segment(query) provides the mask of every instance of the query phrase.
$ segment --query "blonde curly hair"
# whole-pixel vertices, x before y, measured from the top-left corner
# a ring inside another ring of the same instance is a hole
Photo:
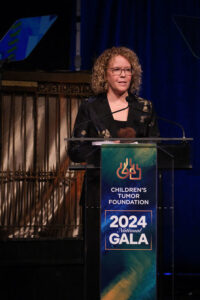
[[[105,50],[97,59],[93,67],[91,82],[91,87],[93,91],[96,95],[103,93],[107,93],[108,87],[106,79],[106,71],[110,60],[114,57],[120,55],[127,59],[131,65],[132,69],[133,69],[133,73],[129,90],[131,93],[135,93],[138,94],[141,84],[142,69],[137,56],[135,52],[134,53],[131,49],[124,47],[112,47],[112,48]]]

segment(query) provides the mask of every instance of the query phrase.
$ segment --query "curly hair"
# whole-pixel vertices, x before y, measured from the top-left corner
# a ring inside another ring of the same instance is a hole
[[[141,64],[140,66],[139,60],[135,52],[134,53],[131,49],[124,47],[112,47],[112,48],[105,50],[97,59],[93,67],[91,82],[91,87],[93,91],[96,95],[107,92],[108,88],[106,80],[106,71],[110,60],[114,57],[120,55],[127,59],[131,65],[132,69],[133,69],[133,73],[129,90],[132,93],[136,93],[137,95],[140,89],[142,73]]]

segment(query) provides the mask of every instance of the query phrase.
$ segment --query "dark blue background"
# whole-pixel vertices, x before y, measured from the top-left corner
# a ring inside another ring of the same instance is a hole
[[[194,0],[93,0],[82,0],[81,15],[81,44],[82,70],[90,70],[96,58],[104,49],[113,46],[128,46],[138,54],[143,70],[143,82],[140,96],[152,100],[158,115],[180,123],[185,127],[187,137],[193,137],[193,169],[188,171],[176,171],[175,180],[175,260],[178,272],[200,272],[200,244],[199,240],[200,234],[199,218],[200,204],[199,198],[200,174],[199,142],[200,134],[199,118],[200,110],[200,77],[199,40],[200,28],[199,24],[200,12],[200,0]],[[58,19],[44,38],[28,59],[24,62],[14,64],[8,68],[18,68],[62,70],[74,70],[75,44],[75,1],[67,1],[65,7],[55,8],[55,4],[39,10],[35,8],[35,4],[17,12],[13,9],[5,15],[6,7],[1,13],[1,18],[5,20],[1,26],[1,36],[17,18],[22,17],[53,13],[58,15]],[[162,136],[181,136],[181,132],[173,126],[169,126],[163,122],[160,124]],[[177,16],[182,16],[181,23],[187,33],[185,41],[174,21]],[[196,17],[193,20],[187,17]]]
[[[199,240],[200,234],[199,218],[200,204],[199,199],[200,169],[199,148],[200,128],[199,124],[200,104],[200,61],[191,50],[175,24],[174,17],[179,16],[200,18],[200,1],[190,0],[168,0],[162,1],[158,0],[148,1],[142,0],[138,1],[126,0],[104,0],[98,1],[82,0],[82,65],[83,69],[90,69],[96,57],[106,48],[113,46],[128,46],[138,54],[143,70],[143,80],[141,96],[152,100],[158,115],[181,123],[186,131],[186,136],[194,138],[193,146],[194,150],[193,156],[194,168],[188,171],[176,171],[175,178],[175,258],[176,272],[200,272],[200,244]],[[160,127],[162,136],[180,136],[181,132],[174,127],[161,123]],[[196,38],[200,33],[200,26],[196,23],[189,30],[188,34],[192,36],[195,51],[199,46],[199,42],[195,44]],[[190,25],[191,19],[185,18],[184,21]]]
[[[200,60],[197,56],[198,52],[194,53],[200,46],[196,38],[200,33],[199,22],[193,23],[189,17],[200,17],[200,1],[190,0],[167,0],[163,1],[157,0],[150,1],[142,0],[138,1],[126,0],[104,0],[98,1],[82,0],[82,25],[81,29],[82,43],[82,69],[90,69],[96,57],[105,49],[112,46],[128,46],[138,54],[143,70],[143,80],[141,96],[152,100],[158,115],[179,122],[184,126],[187,137],[193,137],[193,157],[194,169],[187,171],[176,171],[175,176],[175,260],[176,270],[180,272],[200,272],[200,244],[199,240],[200,234],[199,218],[200,204],[199,199],[200,169],[199,148],[200,128],[199,124],[200,104]],[[192,23],[188,29],[186,38],[192,41],[192,52],[175,24],[176,16],[183,16],[181,25],[187,23],[186,29]],[[173,126],[169,126],[163,122],[160,124],[162,136],[180,136],[181,132]]]

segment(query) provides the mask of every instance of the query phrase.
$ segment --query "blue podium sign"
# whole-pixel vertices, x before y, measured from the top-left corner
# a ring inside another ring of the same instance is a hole
[[[102,145],[101,176],[101,273],[100,277],[101,291],[101,300],[156,300],[156,197],[157,149],[155,144],[117,144],[115,145]]]

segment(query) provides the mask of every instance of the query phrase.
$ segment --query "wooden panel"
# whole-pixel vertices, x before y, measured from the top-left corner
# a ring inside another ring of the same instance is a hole
[[[89,80],[89,74],[73,73],[60,73],[4,72],[1,88],[0,109],[0,146],[0,159],[1,163],[0,174],[0,183],[1,187],[0,198],[0,221],[1,237],[6,238],[40,238],[44,237],[53,238],[60,238],[71,237],[79,235],[81,226],[81,213],[79,203],[80,194],[83,177],[83,173],[75,173],[68,170],[69,158],[68,160],[64,138],[70,136],[78,109],[82,99],[91,95]]]

